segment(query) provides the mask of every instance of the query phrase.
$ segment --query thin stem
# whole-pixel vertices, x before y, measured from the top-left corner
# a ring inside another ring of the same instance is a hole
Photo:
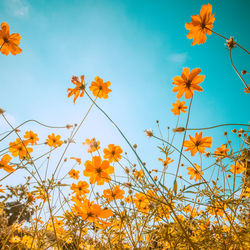
[[[192,105],[193,97],[192,95],[192,97],[189,105],[188,114],[188,115],[186,123],[185,130],[184,134],[181,148],[180,153],[178,164],[178,166],[176,172],[174,183],[175,183],[177,178],[180,166],[182,155],[183,150],[184,146],[183,145],[186,137],[186,133],[190,117],[191,105]]]
[[[250,90],[247,85],[245,81],[240,74],[233,63],[232,56],[232,50],[230,47],[230,58],[232,66],[239,77],[247,89],[249,89],[249,92]]]

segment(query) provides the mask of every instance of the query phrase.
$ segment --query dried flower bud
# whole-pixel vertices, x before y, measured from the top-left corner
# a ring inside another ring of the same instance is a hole
[[[181,132],[185,131],[185,128],[183,127],[176,127],[178,128],[174,128],[173,131],[173,132],[177,132],[181,133]]]
[[[156,176],[154,176],[153,180],[154,178],[154,181],[157,181],[158,177]]]
[[[231,178],[231,175],[229,174],[228,173],[227,178]]]
[[[226,44],[225,45],[230,49],[231,49],[235,48],[236,43],[236,39],[235,41],[233,37],[230,37],[230,39],[226,40]]]
[[[133,185],[129,182],[126,182],[125,185],[125,186],[129,188]]]
[[[211,153],[210,152],[206,152],[205,155],[206,157],[210,157]]]
[[[0,108],[0,115],[1,115],[6,111]]]
[[[239,130],[238,129],[238,133],[241,134],[245,132],[242,128]]]
[[[226,132],[224,132],[224,134],[226,137],[228,133]]]
[[[125,203],[122,201],[120,203],[123,207]]]
[[[135,150],[137,148],[137,144],[134,144],[133,147]]]
[[[130,171],[128,167],[124,167],[126,168],[124,169],[127,174],[129,174]]]
[[[182,163],[179,165],[182,167],[185,165]]]
[[[130,196],[133,192],[130,188],[128,192],[130,194]]]
[[[158,172],[158,170],[156,169],[152,169],[153,172]]]
[[[157,125],[159,122],[157,119],[156,121]]]
[[[242,70],[241,73],[243,75],[244,75],[248,72],[246,70]]]
[[[65,157],[64,162],[67,162],[67,158],[66,159]]]
[[[73,126],[69,124],[67,124],[66,127],[68,129],[72,128]]]
[[[233,129],[232,132],[235,133],[238,131],[235,129]]]

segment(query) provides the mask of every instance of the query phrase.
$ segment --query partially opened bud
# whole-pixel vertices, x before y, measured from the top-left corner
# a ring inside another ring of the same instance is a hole
[[[178,133],[185,131],[185,128],[183,127],[176,127],[178,128],[174,128],[173,131],[174,132],[180,132]]]

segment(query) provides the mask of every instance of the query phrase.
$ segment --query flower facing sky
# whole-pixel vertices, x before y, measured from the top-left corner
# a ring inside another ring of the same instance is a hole
[[[173,87],[173,92],[178,92],[176,96],[179,100],[185,93],[185,98],[188,99],[190,99],[193,95],[195,90],[200,92],[204,90],[197,84],[199,84],[204,81],[205,76],[203,75],[199,75],[199,74],[201,71],[201,69],[197,68],[193,69],[190,73],[190,69],[186,67],[187,68],[183,68],[183,71],[181,76],[175,76],[173,79],[173,83],[171,83],[177,86]]]
[[[174,115],[180,115],[181,112],[186,113],[187,106],[185,106],[185,101],[182,101],[182,102],[179,100],[177,100],[175,104],[174,102],[173,105],[172,103],[173,109],[170,110],[172,111]]]
[[[12,55],[16,55],[21,53],[22,51],[23,50],[19,47],[18,46],[20,43],[21,38],[20,34],[17,33],[9,34],[9,27],[8,23],[2,22],[1,26],[0,35],[0,49],[1,53],[8,56],[10,51]]]
[[[183,146],[186,147],[185,151],[190,151],[192,156],[194,156],[197,152],[201,153],[201,154],[205,152],[205,147],[209,147],[209,149],[212,145],[212,137],[203,137],[202,139],[202,132],[198,133],[198,132],[195,133],[195,137],[192,137],[189,135],[190,140],[185,140]]]
[[[116,146],[113,144],[109,144],[108,147],[103,150],[104,154],[104,158],[110,161],[111,162],[115,161],[119,161],[120,160],[122,156],[121,155],[123,151],[120,146]]]
[[[207,38],[206,35],[211,35],[214,21],[215,21],[214,14],[212,14],[212,5],[210,4],[206,4],[208,5],[203,5],[200,11],[200,15],[195,15],[191,16],[192,21],[189,23],[185,23],[185,28],[190,31],[189,32],[186,38],[193,39],[192,45],[205,43]]]
[[[71,82],[76,85],[75,88],[68,88],[67,92],[69,92],[68,95],[68,97],[71,97],[73,94],[74,96],[73,102],[75,103],[76,99],[80,96],[81,97],[85,96],[84,95],[85,88],[84,75],[81,75],[81,82],[77,76],[72,76]]]
[[[106,99],[108,98],[108,94],[113,90],[110,90],[108,87],[112,84],[109,81],[105,82],[103,82],[103,78],[102,80],[99,76],[96,76],[94,81],[91,82],[91,86],[89,88],[90,91],[92,91],[93,95],[97,97]]]
[[[97,185],[103,185],[105,181],[106,182],[110,182],[110,174],[112,174],[114,173],[114,169],[109,163],[107,160],[102,161],[100,156],[94,156],[92,159],[92,161],[87,160],[84,165],[85,165],[84,176],[89,177],[91,178],[89,180],[91,184],[97,183]]]

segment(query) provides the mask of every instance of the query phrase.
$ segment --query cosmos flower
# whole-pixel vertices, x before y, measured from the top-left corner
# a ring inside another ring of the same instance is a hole
[[[208,5],[203,5],[200,11],[200,15],[195,15],[191,16],[192,21],[189,23],[185,23],[185,28],[190,31],[189,32],[186,38],[193,39],[192,45],[199,44],[203,44],[205,43],[207,38],[206,35],[211,35],[214,21],[215,21],[214,14],[212,14],[212,5],[210,4],[206,4]]]

